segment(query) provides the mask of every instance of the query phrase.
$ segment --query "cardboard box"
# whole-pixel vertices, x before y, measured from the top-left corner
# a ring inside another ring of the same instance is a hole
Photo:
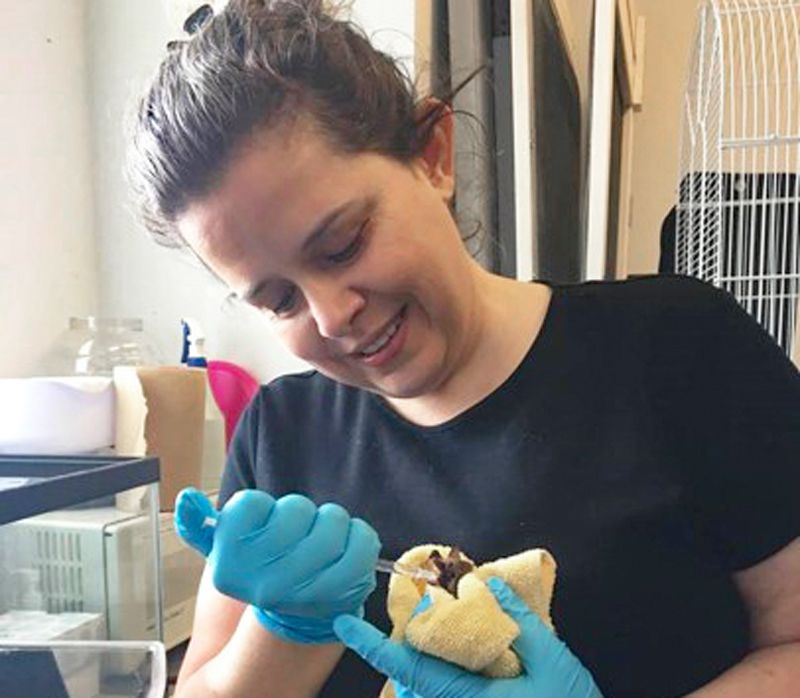
[[[202,474],[203,437],[206,391],[206,373],[204,369],[173,366],[157,367],[117,367],[114,372],[116,395],[116,450],[119,455],[150,455],[159,457],[161,476],[159,486],[161,511],[173,511],[176,494],[186,486],[201,487]],[[117,504],[122,508],[136,510],[135,497],[126,504],[125,499]]]

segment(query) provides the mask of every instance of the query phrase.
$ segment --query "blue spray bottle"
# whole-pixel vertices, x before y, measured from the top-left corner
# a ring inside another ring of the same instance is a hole
[[[225,460],[225,426],[224,419],[215,401],[206,374],[205,420],[204,418],[201,487],[206,492],[218,490]],[[197,321],[185,317],[181,322],[183,339],[181,357],[181,363],[191,368],[207,371],[207,359],[205,355],[205,337]]]

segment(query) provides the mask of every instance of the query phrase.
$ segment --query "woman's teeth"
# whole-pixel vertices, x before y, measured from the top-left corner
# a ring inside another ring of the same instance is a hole
[[[397,331],[402,320],[402,316],[399,316],[392,324],[382,336],[368,346],[361,352],[362,356],[370,356],[381,350],[391,339]]]

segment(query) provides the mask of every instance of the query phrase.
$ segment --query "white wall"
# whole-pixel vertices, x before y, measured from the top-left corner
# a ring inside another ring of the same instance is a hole
[[[352,7],[353,11],[353,20],[363,28],[375,46],[391,55],[401,58],[409,73],[413,78],[415,27],[415,0],[354,0]]]
[[[84,30],[85,0],[36,0],[32,2],[2,2],[3,37],[0,46],[0,234],[0,313],[3,339],[0,343],[0,376],[12,377],[32,374],[44,350],[66,326],[69,315],[85,315],[96,311],[98,292],[93,223]]]

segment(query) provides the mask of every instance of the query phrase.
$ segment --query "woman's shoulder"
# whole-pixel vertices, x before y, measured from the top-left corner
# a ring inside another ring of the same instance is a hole
[[[602,281],[592,281],[570,284],[553,285],[554,293],[567,298],[606,301],[610,303],[647,303],[660,302],[668,305],[704,302],[718,302],[724,292],[708,283],[692,277],[677,275],[652,274],[632,277],[624,280]]]
[[[606,320],[613,318],[621,320],[626,318],[657,322],[670,319],[687,320],[713,317],[732,310],[736,311],[738,305],[730,294],[703,281],[691,277],[675,275],[647,275],[616,281],[594,281],[553,286],[554,298],[565,312]]]
[[[652,275],[617,281],[597,281],[554,286],[550,326],[569,339],[585,341],[588,336],[595,342],[605,341],[610,345],[661,347],[658,353],[669,352],[677,346],[697,347],[699,343],[707,344],[724,335],[729,325],[752,324],[734,298],[726,292],[698,279],[674,275]]]

